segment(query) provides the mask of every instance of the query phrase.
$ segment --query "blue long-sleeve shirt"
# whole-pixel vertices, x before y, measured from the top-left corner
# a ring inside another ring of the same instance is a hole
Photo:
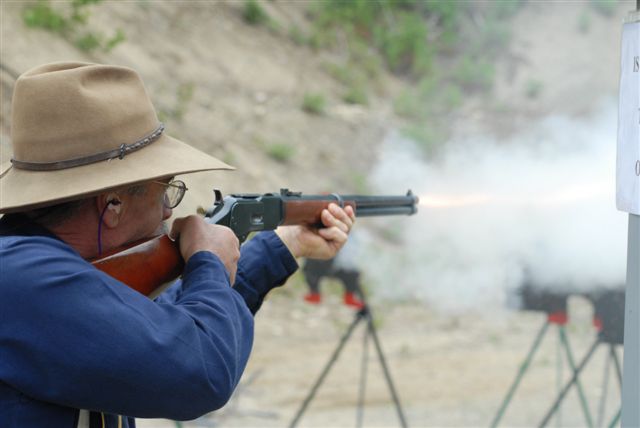
[[[219,258],[208,252],[199,252],[191,257],[185,267],[182,279],[154,302],[98,270],[81,258],[75,250],[43,229],[31,225],[24,227],[24,217],[7,216],[0,219],[0,427],[76,427],[80,408],[100,412],[106,421],[117,420],[113,415],[127,415],[121,426],[134,426],[133,417],[160,417],[181,420],[192,419],[224,405],[238,383],[248,360],[253,340],[253,313],[258,310],[266,293],[275,286],[282,284],[297,267],[295,260],[273,232],[261,233],[242,247],[235,286],[230,288],[227,272]]]

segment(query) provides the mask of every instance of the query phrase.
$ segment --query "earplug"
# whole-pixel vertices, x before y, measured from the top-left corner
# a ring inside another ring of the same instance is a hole
[[[113,211],[117,214],[119,214],[121,209],[120,204],[121,206],[121,202],[115,194],[109,194],[107,198],[107,209]]]

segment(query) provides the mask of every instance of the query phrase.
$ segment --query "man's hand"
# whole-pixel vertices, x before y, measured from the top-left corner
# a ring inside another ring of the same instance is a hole
[[[194,215],[175,219],[169,236],[173,239],[179,239],[180,249],[183,258],[186,262],[195,253],[201,251],[208,251],[213,253],[221,259],[230,277],[230,283],[234,285],[237,268],[237,265],[240,255],[238,239],[230,228],[224,226],[209,224],[204,221],[201,217]]]
[[[352,207],[348,206],[343,209],[332,202],[321,214],[321,221],[325,227],[320,229],[304,226],[283,226],[276,229],[276,233],[287,247],[294,257],[302,257],[320,259],[328,259],[333,258],[344,245],[348,239],[348,235],[355,221],[355,215]]]

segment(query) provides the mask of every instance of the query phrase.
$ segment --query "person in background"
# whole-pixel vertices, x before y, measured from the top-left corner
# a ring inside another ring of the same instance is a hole
[[[342,250],[333,258],[324,260],[318,259],[306,259],[303,268],[303,273],[310,291],[304,296],[304,300],[312,304],[319,304],[323,300],[320,291],[320,283],[323,278],[334,278],[342,282],[344,287],[343,300],[344,304],[359,309],[363,309],[364,305],[360,280],[360,272],[357,265],[357,242],[352,234]]]
[[[170,230],[165,223],[188,189],[176,176],[200,171],[232,169],[228,165],[166,134],[137,72],[125,67],[74,62],[63,62],[39,66],[23,74],[16,82],[13,95],[11,132],[13,158],[0,172],[0,268],[0,426],[4,428],[45,427],[134,427],[136,417],[190,420],[224,406],[237,386],[251,352],[254,317],[269,290],[283,284],[298,267],[296,258],[333,258],[346,241],[354,220],[353,210],[332,204],[322,214],[323,229],[288,226],[260,234],[241,247],[230,228],[209,224],[196,215],[175,219]],[[185,264],[181,279],[154,301],[95,268],[90,261],[123,246],[167,232],[177,241]]]

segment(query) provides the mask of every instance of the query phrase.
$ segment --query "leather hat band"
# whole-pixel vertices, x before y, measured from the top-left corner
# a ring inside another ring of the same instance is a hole
[[[158,140],[164,130],[164,124],[160,123],[158,127],[150,134],[139,140],[131,144],[122,144],[116,149],[87,156],[71,159],[53,162],[28,162],[11,159],[13,166],[19,169],[35,171],[51,171],[65,169],[117,158],[122,159],[128,154],[141,149]]]

